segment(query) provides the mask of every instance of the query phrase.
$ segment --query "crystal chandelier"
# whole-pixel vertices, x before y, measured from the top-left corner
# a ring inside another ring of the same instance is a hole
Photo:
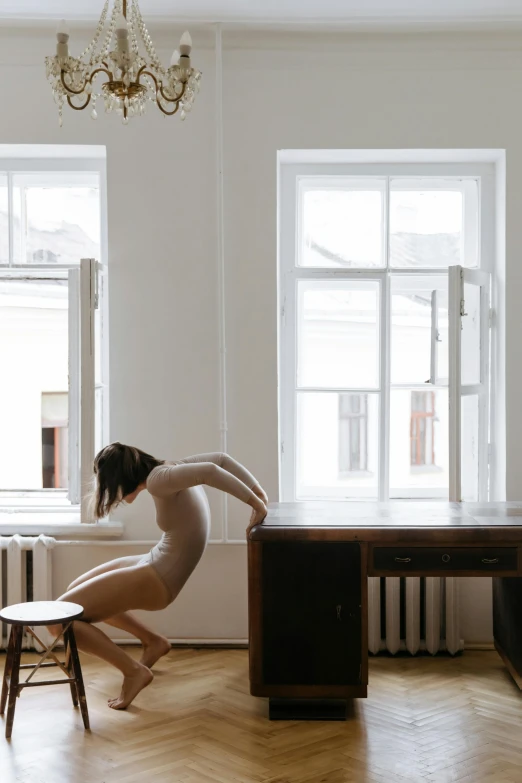
[[[106,0],[94,37],[78,58],[72,57],[68,49],[69,31],[65,21],[60,22],[57,31],[56,55],[46,57],[46,71],[58,108],[60,128],[63,123],[63,108],[65,101],[72,109],[81,110],[92,106],[91,117],[97,119],[96,102],[103,99],[106,112],[114,112],[121,116],[123,124],[128,124],[130,118],[144,114],[148,101],[155,103],[164,115],[175,115],[179,108],[181,121],[191,109],[196,94],[199,90],[201,73],[192,67],[190,57],[192,42],[189,33],[185,32],[181,38],[179,51],[175,50],[167,70],[162,66],[142,17],[137,0],[114,0],[112,12],[109,17],[110,0]],[[107,79],[98,88],[97,83],[103,74]]]

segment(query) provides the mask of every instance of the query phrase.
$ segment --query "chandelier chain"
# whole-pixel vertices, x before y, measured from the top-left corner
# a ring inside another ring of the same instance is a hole
[[[109,8],[109,0],[106,0],[102,12],[95,35],[88,45],[79,56],[80,60],[88,56],[92,51],[92,55],[90,61],[90,65],[94,65],[93,60],[95,56],[97,45],[104,28]]]

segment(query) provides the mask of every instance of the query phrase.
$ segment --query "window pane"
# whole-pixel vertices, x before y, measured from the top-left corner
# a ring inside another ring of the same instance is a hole
[[[379,383],[379,283],[371,281],[357,282],[298,281],[298,386],[356,388],[377,388]]]
[[[390,404],[390,493],[392,497],[425,496],[447,494],[449,490],[448,437],[448,393],[446,389],[430,390],[392,389]]]
[[[479,400],[478,395],[461,396],[461,493],[463,501],[478,501],[479,479]]]
[[[340,497],[378,497],[378,394],[349,394],[300,392],[297,397],[297,499]]]
[[[480,304],[481,294],[481,287],[464,281],[464,292],[465,314],[462,318],[461,349],[461,356],[462,372],[461,381],[463,385],[476,384],[481,382],[481,369],[480,365],[481,355],[481,308]]]
[[[38,264],[76,264],[83,258],[100,258],[100,205],[97,175],[72,175],[42,174],[38,175],[15,175],[13,179],[14,191],[15,255],[17,263]]]
[[[34,489],[66,486],[68,469],[67,433],[68,429],[68,285],[66,280],[55,281],[2,280],[0,284],[0,333],[9,337],[0,341],[0,364],[3,378],[9,381],[0,384],[0,489]]]
[[[8,208],[8,190],[7,175],[3,174],[0,174],[0,264],[4,265],[9,263],[9,231]]]
[[[390,184],[390,264],[396,267],[446,267],[450,265],[476,266],[478,247],[478,188],[476,180],[458,181],[429,179],[417,180],[405,180],[393,179]]]
[[[447,300],[447,281],[428,275],[424,281],[421,277],[401,277],[392,279],[391,288],[391,312],[392,324],[391,347],[391,384],[415,384],[429,382],[431,377],[432,325],[432,311],[436,310],[437,319],[436,325],[438,339],[433,346],[437,354],[436,375],[437,381],[448,378],[448,323]]]
[[[102,386],[95,389],[95,455],[99,452],[104,445],[103,438],[103,428],[102,424],[103,420],[103,406],[104,394]]]
[[[344,178],[333,178],[321,187],[305,182],[301,183],[299,265],[310,267],[329,267],[344,268],[385,266],[383,229],[384,197],[385,182],[381,180],[351,180]]]

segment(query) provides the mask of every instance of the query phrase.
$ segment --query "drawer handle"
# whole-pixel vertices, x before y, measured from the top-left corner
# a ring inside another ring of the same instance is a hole
[[[394,560],[398,563],[407,563],[411,562],[411,558],[409,557],[402,558],[398,557],[395,557]]]
[[[487,559],[489,558],[482,558],[482,563],[487,564],[495,564],[499,563],[499,558],[498,557],[496,558]]]

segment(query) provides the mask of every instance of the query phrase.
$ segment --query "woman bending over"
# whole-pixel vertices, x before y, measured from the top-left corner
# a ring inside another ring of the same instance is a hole
[[[59,599],[79,604],[85,608],[82,618],[73,624],[78,646],[82,651],[95,655],[119,669],[124,676],[120,696],[109,700],[109,707],[124,710],[153,678],[151,666],[171,648],[167,639],[157,634],[131,614],[131,610],[162,610],[174,601],[199,561],[207,544],[210,528],[210,509],[203,485],[214,487],[230,494],[252,507],[250,527],[265,519],[268,499],[265,492],[248,470],[229,456],[221,453],[203,454],[176,461],[161,461],[142,451],[116,442],[100,450],[94,461],[95,490],[93,500],[96,519],[104,518],[121,502],[132,503],[141,491],[147,490],[152,497],[156,508],[156,521],[162,532],[161,539],[148,554],[119,558],[97,567],[76,579]],[[128,632],[140,639],[144,648],[141,661],[137,662],[92,623],[103,622]],[[51,632],[58,636],[61,626],[50,626]]]

